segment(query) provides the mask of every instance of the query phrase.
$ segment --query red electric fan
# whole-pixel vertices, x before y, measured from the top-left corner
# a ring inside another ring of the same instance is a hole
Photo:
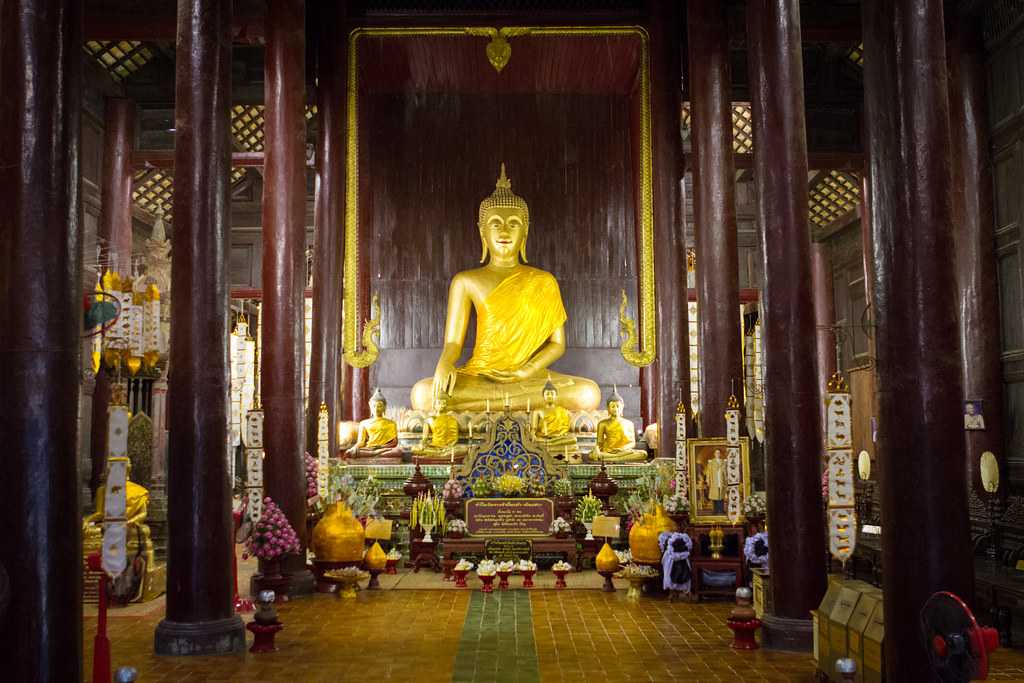
[[[970,609],[959,597],[949,592],[937,592],[928,599],[920,613],[921,632],[933,667],[942,682],[956,683],[987,679],[989,653],[998,648],[998,632],[993,628],[979,626]]]

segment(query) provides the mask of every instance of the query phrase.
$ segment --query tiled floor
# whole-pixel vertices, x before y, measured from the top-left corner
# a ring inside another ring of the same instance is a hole
[[[377,680],[421,682],[474,681],[512,682],[695,681],[810,681],[814,665],[808,655],[756,652],[743,654],[729,649],[731,634],[723,624],[731,606],[725,603],[674,603],[646,597],[636,604],[626,601],[624,589],[610,595],[596,590],[519,590],[485,596],[477,590],[406,590],[362,591],[354,601],[321,594],[281,605],[279,611],[286,628],[277,637],[278,651],[272,654],[185,658],[156,657],[152,652],[154,631],[163,609],[135,607],[131,612],[114,611],[109,621],[114,665],[132,665],[140,670],[139,683],[245,681],[304,683]],[[1024,653],[1000,650],[993,659],[993,679],[1024,681]],[[97,624],[94,615],[85,618],[86,672],[91,671],[92,638]]]

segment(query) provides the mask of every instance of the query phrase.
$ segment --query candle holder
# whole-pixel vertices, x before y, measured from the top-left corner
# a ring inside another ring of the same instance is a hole
[[[716,525],[709,533],[710,548],[711,554],[711,558],[715,560],[721,559],[724,546],[724,533],[721,528],[722,527]]]

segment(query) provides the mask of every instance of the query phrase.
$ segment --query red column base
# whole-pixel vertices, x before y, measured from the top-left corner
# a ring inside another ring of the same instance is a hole
[[[283,629],[283,625],[279,623],[275,624],[261,625],[251,621],[245,628],[254,634],[254,641],[248,652],[256,654],[272,652],[277,650],[275,643],[275,636],[277,632]]]
[[[761,625],[761,621],[757,619],[746,621],[731,620],[727,620],[727,625],[734,633],[734,639],[731,645],[732,648],[738,650],[755,650],[760,648],[755,637],[756,631]]]

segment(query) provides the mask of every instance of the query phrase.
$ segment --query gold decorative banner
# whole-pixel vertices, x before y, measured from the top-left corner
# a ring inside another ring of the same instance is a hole
[[[654,212],[649,38],[646,30],[639,26],[510,26],[491,34],[489,29],[484,33],[493,39],[486,52],[492,63],[507,64],[512,51],[506,37],[527,34],[531,37],[585,37],[632,36],[640,41],[639,85],[640,168],[639,187],[639,302],[640,335],[636,334],[636,324],[624,310],[620,311],[621,331],[626,338],[620,349],[626,362],[638,367],[650,365],[656,357],[656,319],[654,253]],[[474,27],[411,27],[407,28],[364,27],[354,29],[349,35],[348,46],[346,172],[343,338],[344,360],[354,367],[368,367],[377,360],[380,319],[376,295],[373,299],[373,311],[360,336],[360,299],[358,283],[360,278],[359,205],[359,155],[360,139],[359,116],[359,46],[364,38],[408,38],[426,36],[438,36],[476,40]]]

